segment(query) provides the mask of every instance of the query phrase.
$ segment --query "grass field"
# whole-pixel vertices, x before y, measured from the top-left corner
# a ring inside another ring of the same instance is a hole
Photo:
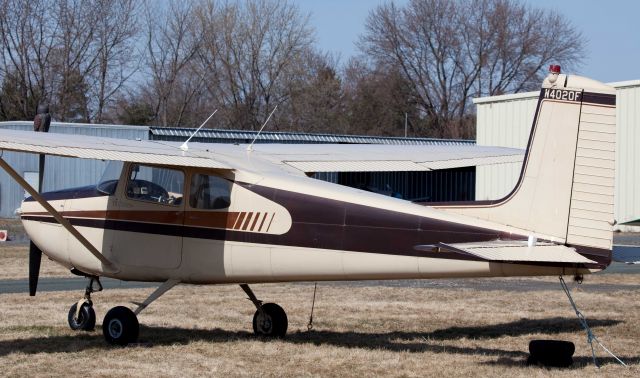
[[[82,292],[59,292],[39,293],[34,299],[22,294],[0,294],[0,376],[57,376],[73,374],[97,376],[147,377],[180,376],[453,376],[600,376],[640,376],[640,294],[636,288],[640,281],[639,275],[597,275],[586,277],[584,286],[616,284],[616,291],[594,293],[572,283],[574,298],[600,340],[630,366],[626,368],[618,365],[599,348],[597,353],[603,366],[599,371],[593,366],[586,338],[562,290],[522,291],[395,287],[321,283],[318,288],[313,331],[306,331],[314,285],[307,284],[255,285],[256,294],[264,300],[277,302],[285,308],[289,317],[289,336],[276,342],[256,339],[250,331],[254,309],[238,286],[179,286],[155,302],[138,317],[142,326],[140,345],[124,348],[109,347],[104,342],[99,325],[108,308],[144,299],[154,289],[127,289],[109,290],[93,295],[98,322],[97,331],[76,333],[68,329],[66,317],[69,306],[80,298]],[[548,369],[526,365],[529,341],[537,338],[569,340],[576,344],[575,365],[569,369]],[[26,246],[0,247],[2,278],[26,278]],[[69,275],[47,260],[44,276]],[[556,283],[556,277],[533,279]]]

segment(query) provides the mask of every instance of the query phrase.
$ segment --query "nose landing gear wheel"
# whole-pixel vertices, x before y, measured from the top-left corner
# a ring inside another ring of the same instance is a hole
[[[95,327],[96,317],[95,312],[90,302],[84,302],[81,306],[80,311],[77,310],[78,303],[73,304],[69,310],[68,317],[68,323],[71,329],[74,330],[93,331]]]
[[[285,337],[288,326],[288,320],[285,311],[278,305],[274,303],[266,303],[261,306],[261,311],[259,308],[255,313],[253,319],[253,330],[256,335],[277,338]]]
[[[109,344],[124,346],[137,341],[139,333],[139,324],[136,315],[129,308],[122,306],[117,306],[108,311],[104,318],[102,326],[105,339]]]

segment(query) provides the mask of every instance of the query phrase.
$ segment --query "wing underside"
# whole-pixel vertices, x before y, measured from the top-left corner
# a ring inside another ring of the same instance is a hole
[[[473,144],[451,145],[385,145],[363,144],[353,145],[335,144],[303,145],[277,144],[266,144],[253,147],[259,154],[269,160],[290,166],[304,172],[378,172],[401,171],[426,171],[464,167],[508,163],[519,163],[523,161],[524,152],[519,149],[498,147],[478,146]]]

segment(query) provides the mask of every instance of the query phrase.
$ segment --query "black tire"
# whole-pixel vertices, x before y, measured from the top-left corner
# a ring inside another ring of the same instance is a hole
[[[255,334],[261,336],[277,338],[281,338],[285,336],[288,328],[288,320],[285,311],[278,305],[274,303],[267,303],[262,305],[262,311],[258,310],[255,313],[253,319],[253,329]]]
[[[139,324],[136,315],[129,308],[122,306],[117,306],[108,311],[104,318],[102,326],[104,338],[109,344],[123,346],[137,342],[139,333]]]
[[[528,364],[534,364],[538,363],[548,367],[568,367],[572,365],[573,361],[572,357],[575,351],[575,345],[571,342],[559,340],[532,340],[529,345],[530,356],[528,360]]]
[[[87,302],[82,304],[77,318],[76,319],[77,303],[72,305],[68,313],[68,323],[71,329],[74,330],[92,331],[95,329],[96,317],[95,312],[91,304]]]

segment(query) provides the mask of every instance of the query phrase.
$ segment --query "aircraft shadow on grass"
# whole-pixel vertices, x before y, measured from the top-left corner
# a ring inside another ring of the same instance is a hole
[[[451,327],[430,332],[414,332],[396,331],[380,333],[340,332],[325,330],[300,331],[291,333],[286,337],[285,342],[296,344],[330,345],[346,348],[359,348],[417,353],[425,352],[473,355],[479,354],[499,357],[489,364],[514,365],[522,365],[528,355],[528,345],[522,345],[521,350],[512,350],[484,347],[464,347],[447,344],[443,346],[442,341],[455,341],[463,338],[485,340],[507,336],[538,335],[531,338],[543,338],[547,335],[556,335],[564,333],[584,332],[575,318],[555,318],[543,319],[523,319],[508,323],[463,327]],[[0,356],[19,352],[28,354],[45,353],[70,353],[87,351],[89,349],[104,349],[113,348],[104,343],[99,326],[96,331],[89,333],[19,339],[0,341]],[[185,345],[197,341],[221,343],[236,340],[255,340],[257,336],[245,331],[228,331],[220,329],[200,329],[153,327],[141,326],[141,347],[152,347],[166,345]],[[595,328],[615,326],[622,321],[609,319],[589,319],[589,325]],[[591,363],[591,359],[586,357],[576,357],[576,367]],[[640,357],[620,356],[627,363],[640,363]],[[601,363],[615,362],[611,359],[601,358]]]

